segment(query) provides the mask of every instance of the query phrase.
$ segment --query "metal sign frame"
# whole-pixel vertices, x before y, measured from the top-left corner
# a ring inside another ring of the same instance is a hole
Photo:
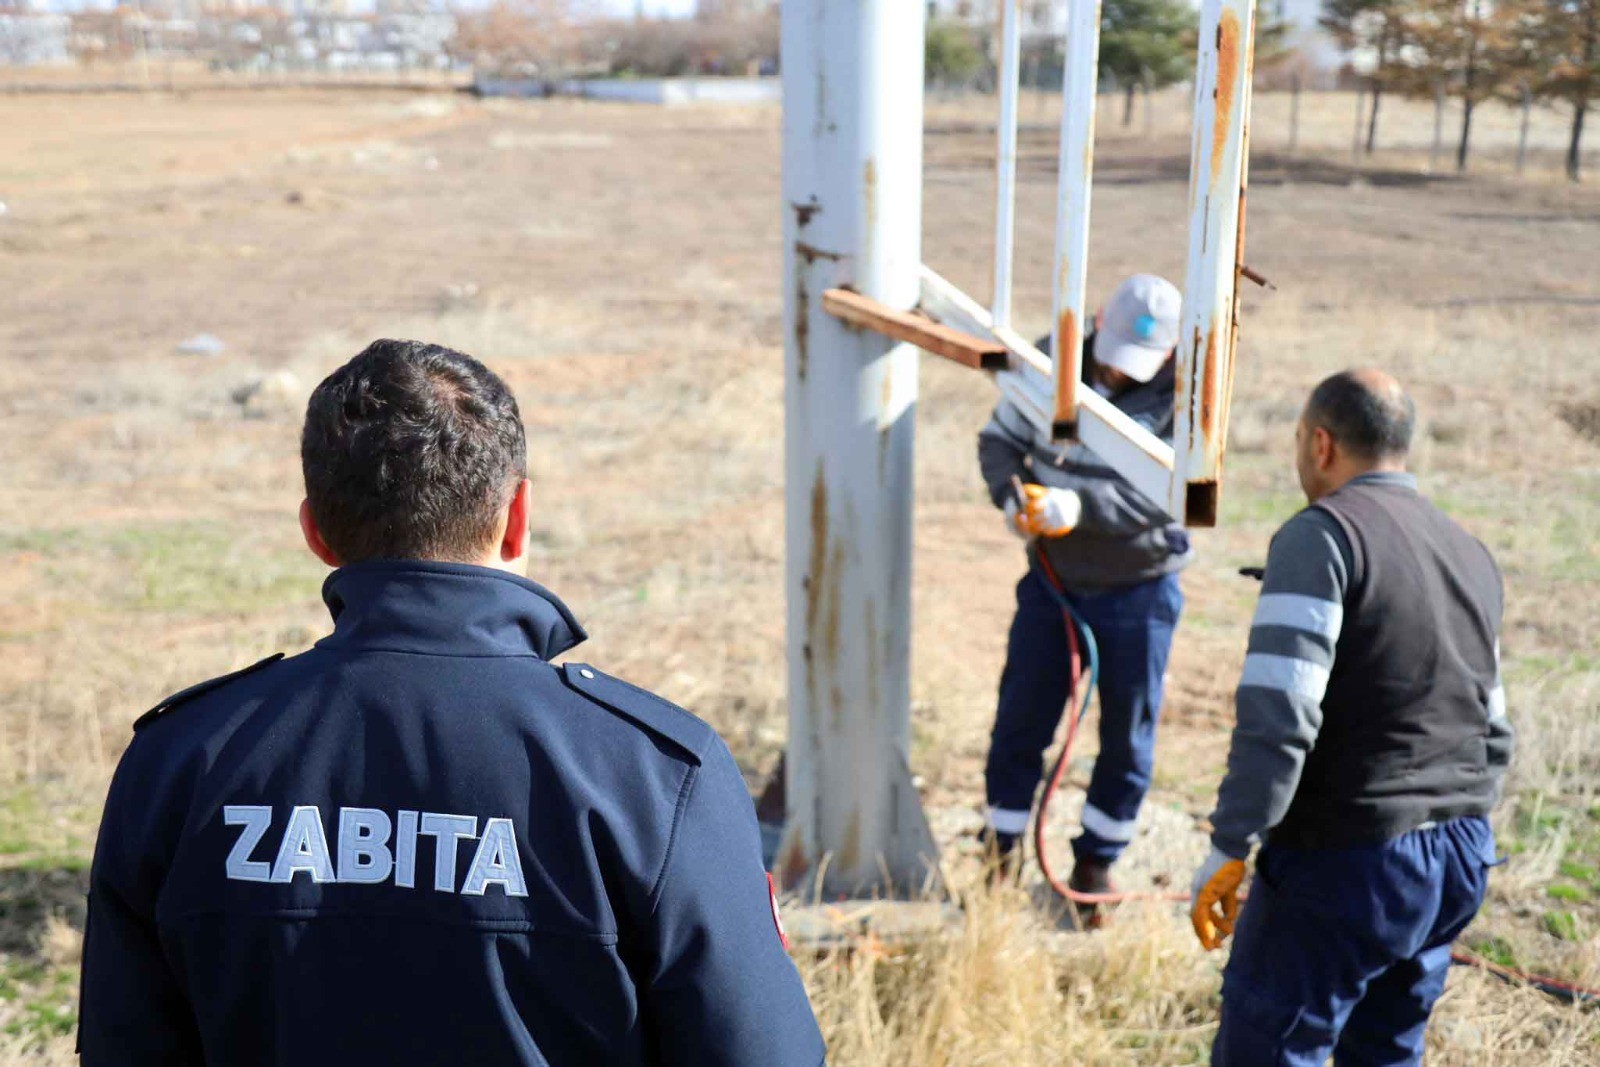
[[[993,293],[987,308],[920,263],[924,5],[897,0],[795,0],[782,6],[786,527],[790,730],[785,791],[786,824],[775,867],[785,886],[829,897],[912,894],[937,878],[937,852],[909,772],[909,665],[913,424],[917,392],[916,348],[989,372],[1043,441],[1079,440],[1176,519],[1195,526],[1215,524],[1235,361],[1254,32],[1255,0],[1203,0],[1195,81],[1189,197],[1190,219],[1172,446],[1080,384],[1086,303],[1100,1],[1071,0],[1063,91],[1050,358],[1016,332],[1011,319],[1022,9],[1020,0],[1000,0],[1000,101]]]

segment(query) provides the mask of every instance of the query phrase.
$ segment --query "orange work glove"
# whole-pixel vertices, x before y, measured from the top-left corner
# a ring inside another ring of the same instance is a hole
[[[1013,531],[1026,538],[1040,537],[1053,538],[1068,535],[1077,524],[1081,515],[1081,499],[1075,491],[1063,488],[1051,488],[1035,484],[1021,485],[1021,498],[1007,501],[1005,509],[1008,521]]]
[[[1214,847],[1206,861],[1196,873],[1192,888],[1191,919],[1194,930],[1203,947],[1208,951],[1217,949],[1233,932],[1240,908],[1238,892],[1246,873],[1244,861],[1232,858]]]

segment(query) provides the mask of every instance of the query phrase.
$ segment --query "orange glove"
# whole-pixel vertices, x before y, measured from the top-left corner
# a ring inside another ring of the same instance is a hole
[[[1023,484],[1020,499],[1008,500],[1005,510],[1012,529],[1025,538],[1039,537],[1054,538],[1068,535],[1077,524],[1081,515],[1081,500],[1075,491],[1062,488],[1051,488],[1035,484]]]
[[[1209,951],[1217,949],[1233,932],[1240,909],[1238,892],[1246,873],[1244,861],[1230,857],[1214,847],[1195,877],[1192,890],[1191,919],[1194,930],[1203,947]]]

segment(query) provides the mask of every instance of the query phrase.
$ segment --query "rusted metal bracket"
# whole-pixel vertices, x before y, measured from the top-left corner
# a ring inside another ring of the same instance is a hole
[[[838,288],[825,291],[821,300],[824,310],[853,327],[869,330],[913,345],[925,351],[973,369],[992,371],[1005,370],[1009,364],[1009,355],[1005,346],[951,328],[915,312],[900,311],[853,291]]]

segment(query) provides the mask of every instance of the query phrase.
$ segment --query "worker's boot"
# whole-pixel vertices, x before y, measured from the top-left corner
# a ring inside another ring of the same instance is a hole
[[[1111,863],[1087,859],[1077,859],[1068,880],[1068,888],[1074,892],[1088,894],[1111,894],[1117,891],[1110,877]],[[1087,930],[1100,929],[1110,922],[1110,903],[1080,903],[1074,902],[1078,928]]]
[[[1020,835],[998,832],[986,824],[977,834],[982,850],[982,859],[985,884],[992,887],[1003,884],[1015,884],[1020,880],[1023,852]]]

